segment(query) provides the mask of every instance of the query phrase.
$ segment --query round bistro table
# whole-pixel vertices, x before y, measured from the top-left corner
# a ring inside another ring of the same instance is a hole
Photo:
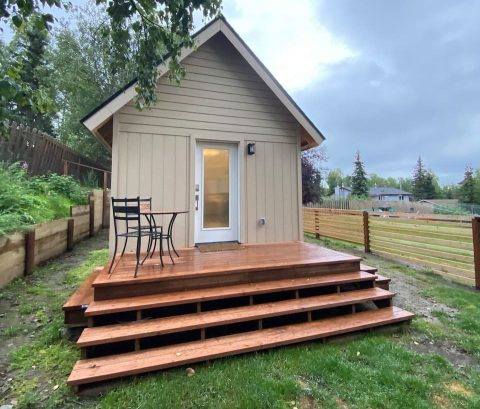
[[[173,265],[175,263],[171,253],[170,246],[171,246],[176,256],[179,257],[179,255],[176,250],[173,243],[173,230],[174,224],[176,219],[179,214],[186,214],[190,212],[187,210],[165,209],[154,210],[156,209],[146,209],[141,209],[140,214],[145,216],[152,230],[157,231],[157,225],[155,220],[155,216],[166,215],[171,215],[166,234],[161,231],[160,236],[155,238],[160,240],[160,259],[162,267],[164,265],[162,257],[163,246],[162,245],[162,240],[166,240],[167,244],[168,252]],[[156,247],[156,239],[155,242],[152,253],[151,258]],[[148,250],[147,255],[145,258],[148,257]]]

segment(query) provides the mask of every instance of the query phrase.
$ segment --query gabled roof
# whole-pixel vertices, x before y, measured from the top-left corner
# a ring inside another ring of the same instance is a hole
[[[389,195],[411,195],[411,193],[402,190],[397,188],[389,187],[374,187],[369,189],[369,194],[370,196]]]
[[[229,24],[224,17],[219,16],[193,35],[197,46],[201,46],[219,32],[223,33],[230,42],[252,68],[261,78],[303,128],[302,148],[306,149],[317,146],[325,139],[321,132],[305,114],[280,84]],[[135,97],[136,78],[123,87],[80,120],[107,148],[111,150],[112,118],[113,114]],[[168,55],[164,63],[158,67],[160,77],[168,72]],[[180,62],[193,52],[195,48],[184,48],[179,57]]]

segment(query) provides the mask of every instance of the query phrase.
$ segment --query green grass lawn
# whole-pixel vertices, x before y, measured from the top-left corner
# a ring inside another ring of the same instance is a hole
[[[425,285],[421,295],[454,309],[456,313],[452,317],[439,311],[431,312],[438,318],[434,321],[420,319],[398,331],[378,331],[328,343],[315,342],[194,365],[195,375],[188,378],[184,367],[119,382],[101,396],[77,398],[66,385],[67,376],[79,354],[74,345],[62,336],[62,304],[73,290],[94,268],[107,260],[106,250],[90,252],[80,265],[66,270],[62,263],[51,263],[40,269],[26,281],[17,280],[0,293],[0,305],[13,305],[18,318],[14,324],[2,329],[0,344],[16,343],[9,351],[8,374],[12,379],[4,404],[14,402],[19,408],[95,408],[298,408],[480,408],[480,294],[430,275],[426,275],[394,263],[388,263],[411,280],[421,280]],[[444,354],[427,350],[430,343],[456,349],[469,358],[469,365],[460,365],[449,361]],[[426,350],[418,352],[417,339],[426,339]],[[339,243],[322,243],[335,247]]]

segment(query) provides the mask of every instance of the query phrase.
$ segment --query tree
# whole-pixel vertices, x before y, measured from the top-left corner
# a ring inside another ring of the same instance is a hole
[[[432,199],[436,198],[441,190],[439,185],[437,176],[430,170],[427,171],[420,156],[418,157],[414,172],[412,182],[412,193],[414,197],[418,200],[428,199]]]
[[[364,198],[368,197],[368,193],[369,189],[368,188],[367,175],[365,169],[364,163],[361,159],[359,150],[356,152],[354,164],[354,169],[351,180],[352,191],[352,195],[357,197]]]
[[[475,203],[475,186],[474,173],[473,168],[468,164],[465,169],[464,176],[459,188],[458,197],[461,202],[471,204]]]
[[[302,177],[302,200],[304,204],[311,203],[318,203],[320,200],[323,192],[322,185],[322,177],[323,171],[322,164],[327,160],[325,151],[322,146],[308,150],[302,153],[301,161]]]
[[[332,170],[328,172],[327,177],[327,182],[328,188],[327,195],[330,196],[334,194],[335,192],[335,188],[338,186],[345,186],[344,181],[345,177],[341,169],[337,168]]]
[[[0,115],[6,119],[18,121],[49,133],[53,130],[52,123],[55,117],[56,109],[54,102],[54,91],[51,85],[52,73],[52,67],[47,61],[46,54],[49,43],[49,32],[44,28],[42,17],[34,12],[20,27],[15,28],[14,37],[4,51],[0,74],[1,75],[0,86],[2,93],[0,101],[1,108]]]
[[[86,114],[100,103],[119,89],[134,76],[133,63],[128,63],[121,69],[113,73],[114,60],[110,53],[111,45],[109,38],[98,35],[102,28],[108,21],[108,17],[105,11],[90,2],[85,6],[68,13],[69,24],[63,24],[61,29],[55,34],[55,45],[50,51],[49,56],[55,69],[55,76],[53,83],[57,92],[56,97],[57,105],[61,108],[56,128],[56,132],[61,140],[73,149],[104,163],[109,163],[110,154],[106,150],[79,121]],[[134,45],[128,45],[133,54]]]
[[[441,189],[438,183],[438,179],[436,175],[430,170],[426,172],[426,173],[424,181],[424,198],[427,199],[434,199],[438,197]]]
[[[137,78],[136,96],[136,104],[139,109],[152,104],[156,101],[155,89],[159,73],[157,67],[160,63],[168,63],[168,76],[173,81],[180,82],[186,72],[179,62],[179,57],[183,47],[194,47],[194,41],[191,36],[194,26],[193,20],[195,12],[201,12],[204,19],[215,17],[221,11],[221,0],[186,0],[182,1],[170,0],[97,0],[97,5],[105,5],[109,24],[102,27],[100,34],[110,39],[110,53],[114,62],[111,67],[114,74],[130,62],[133,64],[135,74]],[[16,27],[22,27],[31,15],[38,14],[40,23],[46,30],[54,20],[51,14],[39,12],[44,5],[55,7],[64,7],[66,3],[61,0],[0,0],[0,20],[13,23]],[[9,96],[16,82],[16,78],[8,75],[7,81],[0,82],[0,89],[2,96],[8,88]],[[38,109],[36,100],[27,101],[32,110]],[[0,110],[0,124],[5,120],[5,110]],[[133,54],[130,46],[134,42]]]

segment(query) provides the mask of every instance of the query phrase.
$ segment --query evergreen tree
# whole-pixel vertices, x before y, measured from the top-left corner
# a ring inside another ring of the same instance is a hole
[[[414,197],[418,200],[425,199],[425,193],[424,188],[425,184],[425,180],[427,173],[424,167],[423,162],[420,156],[419,156],[415,167],[413,176],[412,185],[412,193]]]
[[[352,191],[352,195],[358,197],[368,197],[368,182],[364,164],[360,156],[360,152],[357,151],[355,158],[354,165],[354,169],[351,180]]]
[[[475,187],[474,172],[471,166],[467,165],[465,169],[464,177],[459,190],[459,199],[464,203],[475,203]]]
[[[423,190],[423,199],[433,199],[437,198],[438,194],[437,193],[437,185],[439,189],[436,175],[431,171],[427,171],[424,179]]]

